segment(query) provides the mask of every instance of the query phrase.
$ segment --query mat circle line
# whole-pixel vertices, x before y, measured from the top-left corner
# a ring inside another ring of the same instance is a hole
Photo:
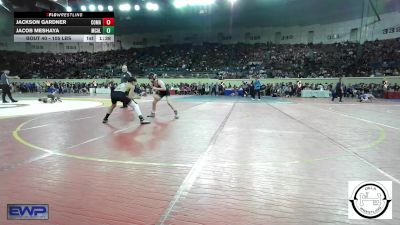
[[[31,149],[35,149],[49,154],[54,155],[81,160],[102,162],[120,164],[126,164],[147,166],[170,167],[182,167],[191,168],[192,164],[163,163],[150,162],[134,161],[129,161],[108,159],[92,157],[78,155],[65,153],[52,150],[35,145],[29,142],[24,139],[19,135],[19,131],[27,124],[39,118],[39,117],[21,123],[13,132],[13,136],[16,141],[25,146]],[[282,162],[271,162],[249,163],[220,163],[221,166],[225,165],[238,166],[258,166],[274,164],[282,164],[305,163],[311,163],[319,161],[335,159],[342,157],[349,156],[348,154],[341,154],[335,156],[316,158],[298,160],[294,161]],[[364,149],[363,152],[379,144],[384,141],[386,137],[384,129],[379,126],[375,125],[378,129],[380,133],[378,137],[372,142],[363,146],[350,148],[353,149]]]

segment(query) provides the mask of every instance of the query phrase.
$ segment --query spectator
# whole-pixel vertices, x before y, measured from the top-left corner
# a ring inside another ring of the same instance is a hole
[[[161,74],[165,77],[193,77],[216,78],[220,76],[232,79],[244,78],[251,74],[259,74],[264,77],[289,77],[293,78],[310,77],[336,77],[340,74],[347,76],[369,76],[398,75],[400,68],[400,38],[395,39],[379,40],[366,42],[360,45],[348,42],[329,44],[295,44],[291,45],[265,44],[246,44],[240,43],[232,45],[228,45],[205,43],[201,45],[193,45],[187,44],[112,51],[89,53],[84,52],[59,54],[47,53],[32,53],[0,51],[0,67],[7,67],[23,78],[29,78],[33,76],[41,78],[84,78],[89,79],[119,77],[122,73],[120,65],[121,60],[131,66],[130,70],[134,74],[144,75],[153,72]]]
[[[260,95],[261,85],[261,81],[260,81],[258,76],[257,76],[254,82],[254,90],[255,94],[253,95],[257,94],[258,98],[259,102],[260,100]],[[253,99],[254,101],[254,96]]]

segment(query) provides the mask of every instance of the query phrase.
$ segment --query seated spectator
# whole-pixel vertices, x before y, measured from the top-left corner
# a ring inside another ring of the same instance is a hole
[[[30,78],[34,75],[40,78],[84,78],[88,79],[117,77],[120,75],[121,59],[128,60],[127,64],[132,65],[129,69],[134,75],[144,75],[151,71],[159,73],[164,77],[194,77],[198,78],[203,76],[208,78],[210,74],[215,74],[215,78],[222,76],[226,79],[234,79],[243,78],[250,74],[261,74],[262,76],[299,78],[304,77],[336,77],[340,74],[347,76],[367,76],[399,75],[400,65],[400,38],[384,40],[368,41],[360,45],[363,50],[361,55],[356,54],[358,47],[356,43],[347,42],[331,44],[315,44],[311,45],[305,44],[284,45],[274,44],[246,44],[240,43],[232,45],[228,45],[205,43],[201,45],[195,45],[185,44],[112,51],[89,53],[85,52],[57,54],[49,53],[33,53],[0,51],[0,67],[10,68],[13,72],[23,78]],[[27,90],[32,90],[28,86]],[[298,94],[298,88],[295,89]]]

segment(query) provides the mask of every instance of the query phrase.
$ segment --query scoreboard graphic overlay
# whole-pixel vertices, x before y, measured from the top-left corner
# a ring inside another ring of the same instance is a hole
[[[114,42],[114,12],[34,12],[14,12],[14,42]]]

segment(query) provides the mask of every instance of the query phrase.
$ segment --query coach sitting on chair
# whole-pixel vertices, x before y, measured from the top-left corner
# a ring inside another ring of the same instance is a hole
[[[11,91],[9,83],[9,79],[11,78],[18,79],[20,78],[17,76],[9,76],[10,72],[9,70],[4,70],[2,73],[0,80],[0,85],[2,89],[2,97],[3,103],[8,103],[6,100],[5,96],[8,95],[8,96],[12,102],[17,102],[17,100],[13,99],[12,94],[11,96]]]

